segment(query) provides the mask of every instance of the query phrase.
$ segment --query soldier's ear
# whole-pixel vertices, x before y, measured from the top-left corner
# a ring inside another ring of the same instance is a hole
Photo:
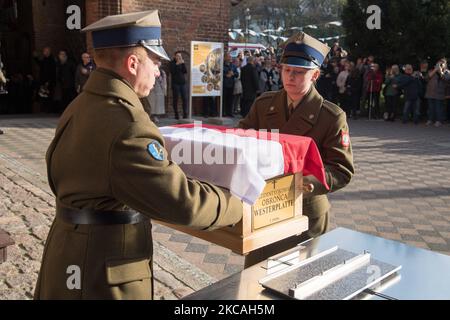
[[[317,82],[318,78],[319,80],[320,74],[320,69],[314,69],[314,74],[313,72],[312,80],[313,82]]]
[[[137,76],[137,71],[139,62],[139,58],[134,54],[130,54],[132,55],[129,55],[126,61],[126,67],[128,72],[134,76]]]

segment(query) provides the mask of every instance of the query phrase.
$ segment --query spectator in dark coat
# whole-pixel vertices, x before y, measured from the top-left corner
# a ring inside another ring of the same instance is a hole
[[[413,67],[410,65],[405,65],[405,74],[401,76],[397,81],[397,85],[394,84],[393,86],[404,91],[405,103],[403,111],[403,123],[407,123],[409,119],[410,114],[413,113],[413,120],[415,124],[419,124],[420,110],[420,93],[422,89],[420,78],[420,72],[413,75]]]
[[[233,94],[235,82],[235,79],[238,78],[239,74],[236,67],[232,62],[232,56],[227,52],[224,56],[223,79],[223,116],[233,117]]]
[[[89,53],[86,52],[81,55],[82,61],[77,67],[75,78],[75,87],[78,94],[81,93],[82,90],[90,75],[92,71],[94,71],[96,67],[89,54]]]
[[[394,86],[397,82],[401,76],[400,75],[400,70],[398,65],[394,65],[386,71],[385,88],[384,86],[383,92],[385,99],[386,111],[384,115],[384,120],[389,121],[395,121],[396,110],[399,103],[400,93],[398,89]]]
[[[248,113],[251,106],[256,98],[257,94],[259,90],[259,79],[257,71],[255,66],[255,62],[254,57],[250,56],[247,59],[247,64],[242,68],[241,73],[241,79],[243,90],[242,102],[241,109],[241,114],[244,118]]]
[[[185,76],[187,73],[187,71],[181,52],[175,52],[173,60],[170,63],[170,68],[171,80],[173,99],[173,107],[176,119],[179,119],[178,106],[178,100],[180,96],[182,100],[183,114],[183,118],[188,118],[188,105],[187,98],[186,81]]]
[[[56,83],[56,61],[53,55],[50,47],[45,47],[42,52],[42,56],[41,58],[37,52],[35,55],[35,60],[39,67],[39,74],[38,78],[39,86],[38,96],[42,103],[43,111],[47,112],[51,112],[53,108],[52,104],[55,85]]]
[[[372,118],[378,119],[380,111],[379,105],[380,103],[380,95],[382,87],[383,81],[383,75],[381,72],[378,64],[371,64],[369,72],[368,70],[366,78],[367,88],[367,96],[368,108]]]
[[[346,84],[346,90],[345,92],[348,97],[349,105],[350,105],[351,113],[350,117],[354,119],[358,119],[358,112],[360,109],[360,104],[363,84],[363,80],[361,76],[361,69],[359,69],[355,66],[350,72],[349,76],[347,77]]]
[[[450,81],[450,72],[447,67],[447,61],[444,57],[437,62],[434,68],[429,71],[428,78],[429,80],[427,84],[426,92],[425,96],[428,100],[428,118],[427,125],[433,124],[437,127],[441,126],[446,117],[444,109],[445,94],[447,81]]]

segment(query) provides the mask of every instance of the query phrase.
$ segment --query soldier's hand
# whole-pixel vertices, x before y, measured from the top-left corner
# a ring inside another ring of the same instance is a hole
[[[305,183],[307,184],[303,184],[303,192],[306,193],[312,193],[314,190],[314,185],[311,183]]]

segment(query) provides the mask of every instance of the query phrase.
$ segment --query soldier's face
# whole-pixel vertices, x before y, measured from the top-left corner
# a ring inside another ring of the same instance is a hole
[[[286,65],[282,65],[282,75],[283,83],[284,87],[290,98],[292,98],[295,100],[307,94],[310,89],[312,84],[319,78],[320,72],[318,69],[308,69],[300,67],[295,67]]]
[[[134,85],[137,95],[141,98],[145,97],[149,95],[151,90],[154,86],[156,77],[158,77],[160,73],[159,68],[159,59],[150,55],[146,55],[146,57],[141,59],[139,64],[137,68],[136,76],[136,80]]]

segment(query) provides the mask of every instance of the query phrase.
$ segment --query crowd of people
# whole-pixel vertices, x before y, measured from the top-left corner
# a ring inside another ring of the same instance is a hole
[[[256,97],[267,91],[276,91],[283,87],[280,74],[280,67],[273,46],[266,51],[262,52],[256,49],[253,53],[250,50],[240,51],[234,59],[229,52],[224,55],[224,67],[223,116],[230,117],[239,114],[243,117],[247,115]]]
[[[395,64],[387,67],[384,74],[373,56],[357,59],[353,61],[342,52],[329,57],[322,67],[322,75],[317,84],[319,90],[327,100],[340,105],[347,113],[349,117],[357,118],[359,114],[364,114],[373,119],[382,118],[387,121],[395,121],[397,115],[401,113],[401,119],[404,124],[412,120],[417,125],[421,119],[427,119],[427,125],[433,124],[438,127],[447,119],[450,111],[449,101],[450,97],[450,72],[445,58],[440,59],[430,69],[428,61],[423,61],[416,67],[410,64],[399,65]],[[380,99],[384,97],[384,113],[381,107]]]
[[[78,64],[73,59],[69,57],[67,51],[63,50],[59,51],[57,57],[54,56],[50,47],[44,47],[41,53],[35,52],[32,57],[37,68],[36,76],[29,74],[25,75],[18,73],[11,76],[2,88],[6,93],[7,98],[3,108],[8,110],[2,110],[2,111],[18,113],[31,113],[37,110],[41,112],[62,113],[72,100],[80,93],[90,74],[95,68],[95,64],[88,53],[83,53]]]
[[[441,126],[446,120],[450,120],[450,74],[446,59],[442,58],[430,68],[428,61],[422,61],[419,66],[395,64],[387,67],[382,71],[374,56],[370,55],[366,58],[354,58],[336,42],[321,68],[321,75],[316,84],[319,93],[326,99],[340,106],[347,114],[349,118],[357,119],[362,116],[372,119],[383,118],[387,121],[394,121],[399,115],[403,123],[411,121],[417,124],[424,118],[428,125]],[[36,80],[32,75],[14,74],[8,82],[2,72],[0,80],[0,94],[8,96],[9,105],[14,105],[16,114],[34,112],[33,103],[38,102],[40,112],[51,112],[62,113],[69,103],[80,93],[90,74],[97,67],[88,53],[84,52],[78,65],[68,55],[66,51],[61,50],[55,58],[50,47],[42,49],[42,54],[34,54],[34,60],[39,69]],[[269,91],[276,91],[283,88],[279,58],[281,50],[270,47],[266,50],[242,50],[232,57],[232,52],[226,52],[224,56],[223,77],[223,117],[246,116],[256,98],[263,93]],[[182,118],[188,118],[187,68],[181,52],[176,51],[169,65],[169,70],[174,117],[180,119],[178,106],[181,98]],[[159,123],[158,117],[166,114],[166,101],[169,77],[161,67],[160,75],[150,96],[143,102],[154,122]],[[205,96],[203,106],[203,116],[218,116],[217,99]]]

